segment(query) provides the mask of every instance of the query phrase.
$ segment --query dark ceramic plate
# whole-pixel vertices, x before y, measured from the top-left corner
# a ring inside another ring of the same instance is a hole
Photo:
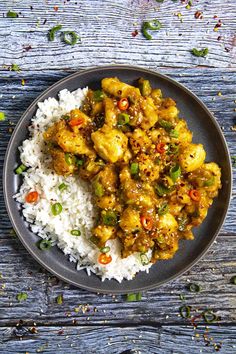
[[[125,66],[109,66],[94,68],[73,74],[55,84],[38,97],[25,112],[16,127],[12,136],[6,153],[3,178],[5,201],[12,224],[24,246],[35,259],[50,272],[67,282],[91,291],[107,293],[124,293],[141,291],[156,287],[180,275],[196,263],[205,253],[216,237],[225,219],[230,200],[232,173],[228,149],[222,133],[216,121],[209,111],[199,99],[186,88],[173,80],[163,75],[140,68]],[[157,262],[150,270],[149,275],[141,271],[133,280],[120,283],[113,280],[103,282],[95,275],[88,276],[86,271],[76,271],[74,263],[70,263],[67,257],[55,246],[50,251],[42,252],[36,246],[37,236],[31,232],[22,215],[19,204],[15,202],[12,196],[16,193],[22,181],[21,177],[13,173],[19,162],[18,148],[27,137],[27,128],[36,111],[38,102],[50,97],[56,97],[59,91],[66,88],[72,90],[88,86],[93,89],[98,89],[102,78],[115,76],[128,83],[133,84],[141,76],[150,80],[153,86],[161,89],[165,96],[169,96],[176,100],[181,116],[185,118],[194,136],[195,141],[203,144],[207,152],[207,160],[217,162],[222,170],[222,188],[209,211],[207,218],[200,227],[195,230],[195,241],[181,241],[179,250],[172,260]]]

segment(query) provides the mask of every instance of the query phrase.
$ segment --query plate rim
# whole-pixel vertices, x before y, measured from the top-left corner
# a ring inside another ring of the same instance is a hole
[[[32,257],[43,267],[52,274],[66,283],[71,284],[78,288],[93,292],[107,294],[124,294],[149,290],[159,287],[179,277],[192,268],[209,250],[219,233],[225,221],[229,208],[232,195],[232,182],[233,174],[229,148],[225,137],[217,121],[212,113],[196,94],[194,93],[183,84],[160,72],[137,66],[129,65],[123,65],[111,64],[113,65],[97,66],[77,71],[55,82],[34,99],[33,101],[23,113],[17,123],[9,141],[7,147],[5,154],[2,174],[3,178],[3,192],[4,200],[9,219],[20,241]],[[60,274],[48,265],[38,256],[34,252],[20,233],[14,219],[14,214],[10,207],[9,198],[10,198],[7,192],[7,164],[10,157],[14,139],[18,132],[21,123],[27,116],[29,111],[40,102],[41,98],[62,83],[66,83],[68,81],[81,75],[92,73],[103,70],[105,76],[105,71],[110,69],[119,70],[128,70],[141,72],[161,78],[177,86],[194,99],[202,108],[207,114],[218,131],[227,154],[227,163],[229,170],[229,181],[228,179],[229,191],[227,197],[227,203],[223,213],[218,227],[208,244],[204,249],[196,258],[175,274],[169,277],[165,280],[160,281],[158,284],[154,283],[150,285],[140,287],[130,290],[100,290],[94,287],[85,285],[72,280],[68,280],[68,278]]]

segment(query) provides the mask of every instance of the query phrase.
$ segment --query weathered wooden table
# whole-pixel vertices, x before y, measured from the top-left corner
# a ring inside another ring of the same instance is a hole
[[[232,130],[236,113],[236,0],[211,0],[175,1],[167,0],[162,3],[152,0],[70,0],[65,1],[29,0],[1,0],[0,5],[0,111],[5,112],[7,119],[0,123],[0,156],[1,170],[7,144],[15,124],[29,104],[45,89],[59,79],[77,70],[107,64],[134,64],[164,73],[184,84],[198,95],[215,115],[224,132],[232,155],[236,155],[236,132]],[[144,293],[140,302],[127,302],[124,296],[113,296],[94,294],[72,287],[58,280],[40,268],[15,237],[6,213],[2,193],[0,199],[0,274],[0,353],[101,353],[212,353],[222,345],[221,353],[236,353],[236,286],[230,283],[230,278],[236,274],[236,234],[235,189],[234,185],[232,202],[225,224],[212,248],[198,264],[180,278],[158,289]],[[196,319],[197,327],[179,315],[179,307],[184,303],[192,306],[192,311],[210,308],[220,316],[222,320],[208,325],[201,319]],[[58,37],[54,42],[48,42],[47,31],[59,22],[67,30],[74,30],[81,36],[81,42],[74,46],[64,45]],[[153,40],[147,41],[139,31],[143,20],[157,18],[163,23],[161,30],[153,33]],[[193,47],[210,49],[206,58],[196,57],[189,52]],[[196,294],[186,291],[186,285],[191,281],[201,285],[202,291]],[[19,302],[15,296],[20,292],[28,293],[27,301]],[[17,12],[20,17],[12,18],[5,17],[9,9]],[[21,72],[10,71],[9,67],[14,63],[20,66]],[[56,297],[63,293],[64,300],[61,305],[57,304]],[[185,295],[186,301],[180,299],[180,294]]]

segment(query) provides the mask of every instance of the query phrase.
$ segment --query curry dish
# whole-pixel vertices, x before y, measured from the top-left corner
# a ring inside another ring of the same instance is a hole
[[[162,259],[172,258],[178,249],[179,239],[193,239],[192,228],[201,224],[205,218],[209,208],[221,187],[221,170],[215,162],[205,163],[206,153],[203,146],[192,142],[192,134],[184,120],[180,118],[176,102],[171,98],[164,98],[160,89],[152,88],[149,81],[141,78],[137,82],[137,88],[122,82],[117,78],[104,78],[101,83],[101,90],[89,90],[83,106],[79,109],[75,109],[48,128],[44,133],[48,153],[52,156],[52,166],[56,173],[63,176],[76,175],[91,183],[99,216],[96,224],[92,231],[91,241],[97,245],[103,256],[101,263],[106,264],[111,261],[107,253],[106,242],[110,239],[119,238],[121,246],[121,257],[126,257],[135,252],[139,252],[143,265],[150,261],[146,255],[148,249],[152,250],[152,262]]]

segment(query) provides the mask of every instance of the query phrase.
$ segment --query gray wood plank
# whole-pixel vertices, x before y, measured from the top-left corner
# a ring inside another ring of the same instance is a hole
[[[195,354],[198,353],[212,353],[216,351],[214,345],[221,345],[220,353],[233,354],[236,350],[236,326],[224,327],[210,326],[208,330],[203,325],[194,331],[192,326],[151,326],[109,327],[93,326],[53,327],[37,327],[37,333],[31,333],[30,327],[24,326],[18,327],[13,328],[5,327],[0,328],[0,349],[2,353],[35,353],[66,354],[64,353],[77,354],[85,353],[92,354],[102,354],[106,353],[119,354],[184,354],[188,352]],[[208,342],[207,338],[209,338],[209,346]]]
[[[15,62],[24,69],[31,69],[41,70],[49,67],[53,69],[86,67],[114,63],[144,65],[154,69],[161,66],[184,67],[204,66],[213,67],[231,67],[236,65],[235,49],[236,9],[234,1],[230,0],[217,0],[198,3],[193,2],[191,9],[186,9],[186,3],[167,1],[161,5],[154,1],[134,0],[106,0],[102,1],[94,0],[85,1],[81,0],[56,3],[46,2],[41,0],[9,2],[8,0],[1,0],[0,5],[0,14],[6,15],[7,11],[11,8],[20,13],[19,18],[13,19],[2,17],[0,23],[1,49],[0,65]],[[49,42],[47,38],[48,29],[60,22],[66,30],[76,30],[81,38],[81,42],[73,47],[63,44],[58,38],[53,42]],[[140,33],[134,38],[131,33],[136,29],[140,32],[142,21],[157,18],[162,22],[162,29],[153,35],[153,41],[148,41]],[[191,55],[190,50],[194,47],[200,48],[209,47],[209,53],[208,58],[198,58]],[[194,15],[197,10],[203,11],[203,19],[195,19]],[[217,32],[213,30],[219,19],[224,23]],[[26,52],[24,46],[32,45],[32,49]],[[57,13],[54,9],[55,4],[59,7]],[[178,13],[182,14],[182,18],[177,17]],[[218,16],[215,20],[214,15]]]

